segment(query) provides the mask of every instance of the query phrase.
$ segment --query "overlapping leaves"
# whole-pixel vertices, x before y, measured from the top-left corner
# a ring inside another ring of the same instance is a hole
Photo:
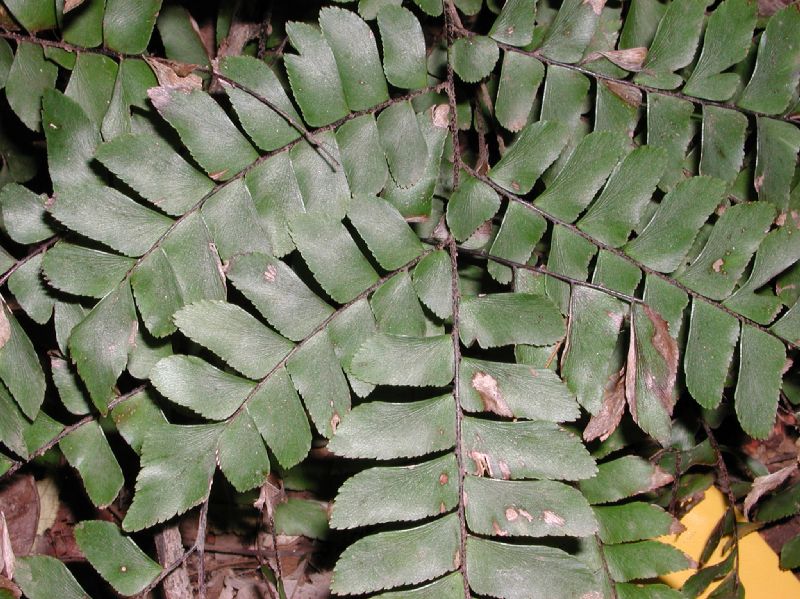
[[[378,461],[343,484],[330,517],[334,529],[377,527],[344,550],[331,587],[339,594],[384,592],[383,597],[531,596],[602,597],[613,584],[617,597],[673,596],[664,586],[632,584],[689,565],[682,554],[652,540],[675,527],[671,517],[644,497],[689,467],[666,471],[634,454],[606,456],[626,445],[614,436],[627,411],[641,430],[665,447],[672,443],[672,411],[683,387],[706,410],[728,396],[746,433],[763,438],[772,431],[787,355],[800,338],[795,282],[800,246],[796,160],[800,137],[795,123],[800,13],[790,6],[758,25],[754,2],[726,0],[708,14],[705,0],[634,1],[624,13],[601,2],[507,0],[484,37],[465,31],[449,9],[450,43],[428,49],[419,16],[443,14],[440,2],[358,4],[358,14],[338,6],[322,7],[317,23],[287,22],[288,52],[277,67],[249,55],[212,58],[184,8],[145,1],[133,14],[125,2],[88,2],[64,16],[48,2],[5,2],[12,15],[30,33],[63,25],[64,42],[133,55],[145,51],[155,23],[168,58],[199,65],[207,83],[174,63],[67,50],[21,41],[7,53],[6,97],[24,126],[45,134],[51,197],[8,183],[0,192],[4,228],[15,243],[45,245],[24,261],[7,260],[9,290],[30,320],[53,323],[60,352],[50,364],[53,381],[66,410],[77,415],[109,412],[121,436],[141,455],[141,470],[123,528],[140,531],[206,501],[218,466],[237,491],[257,488],[276,465],[282,472],[304,460],[316,432],[336,455]],[[26,458],[63,427],[41,411],[47,381],[32,343],[5,302],[0,323],[0,396],[5,406],[0,438],[13,453]],[[139,593],[161,570],[113,527],[87,521],[78,540],[90,561],[120,593]],[[91,423],[68,434],[59,445],[97,506],[113,502],[124,480],[101,426]],[[29,558],[19,580],[34,597],[37,572],[75,581],[48,559]],[[469,152],[460,164],[456,125],[473,128],[483,146],[476,168]],[[97,547],[110,543],[137,565],[127,577]],[[484,156],[486,118],[498,124],[498,155]],[[131,376],[150,387],[116,400]],[[482,2],[455,1],[462,15],[477,14]],[[606,442],[591,456],[576,434]],[[12,181],[25,182],[30,173],[10,159]],[[447,59],[461,81],[439,84]],[[473,106],[463,101],[474,82],[482,90]],[[58,65],[65,70],[66,87],[57,86]]]

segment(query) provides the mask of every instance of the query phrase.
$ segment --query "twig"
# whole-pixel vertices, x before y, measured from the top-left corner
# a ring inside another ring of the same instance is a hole
[[[267,587],[271,596],[275,599],[279,599],[283,582],[283,578],[282,565],[278,548],[278,538],[274,516],[274,508],[273,501],[277,495],[281,493],[282,489],[274,485],[268,480],[261,486],[261,493],[258,500],[255,505],[258,507],[262,517],[259,519],[258,526],[260,532],[263,521],[264,512],[266,512],[267,521],[271,538],[275,563],[274,580],[275,591],[273,593],[271,581],[267,580]],[[259,543],[257,535],[257,544],[259,565],[262,566],[266,563],[270,568],[268,561],[263,558],[260,541]],[[275,488],[275,492],[270,491]]]
[[[187,559],[193,554],[197,547],[194,544],[191,548],[184,552],[178,557],[165,566],[158,576],[141,591],[136,597],[141,599],[145,598],[148,594],[169,577],[179,568],[181,568]],[[172,524],[156,535],[156,540],[157,550],[163,551],[175,547],[175,539],[177,534],[177,547],[183,547],[180,544],[180,534],[177,524]],[[189,584],[188,575],[183,568],[174,583],[176,589],[183,588],[189,590],[189,599],[191,598],[191,590]],[[171,553],[163,557],[161,561],[166,561],[171,558]],[[169,595],[169,591],[165,589],[165,595],[168,595],[167,599],[172,599]],[[180,595],[174,598],[179,599]]]
[[[262,60],[266,53],[266,44],[270,33],[273,3],[269,2],[264,12],[264,17],[260,25],[258,40],[257,59]]]
[[[674,516],[676,515],[680,484],[681,466],[681,451],[675,451],[675,473],[672,487],[670,500],[668,508],[668,512]]]

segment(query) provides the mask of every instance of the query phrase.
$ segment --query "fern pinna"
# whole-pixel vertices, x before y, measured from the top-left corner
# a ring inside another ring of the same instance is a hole
[[[103,579],[124,596],[149,592],[196,553],[199,597],[207,594],[203,563],[211,490],[227,483],[246,497],[256,488],[274,544],[293,518],[325,520],[350,543],[339,555],[330,586],[333,594],[446,599],[459,597],[620,599],[696,597],[717,580],[717,596],[741,596],[737,542],[728,543],[726,560],[699,571],[678,591],[657,578],[698,564],[657,538],[682,529],[674,513],[717,479],[731,503],[701,561],[728,535],[739,536],[733,505],[751,489],[748,509],[767,493],[754,518],[765,522],[793,516],[798,510],[796,465],[775,478],[754,458],[733,482],[714,430],[733,420],[754,440],[771,435],[779,408],[790,414],[800,397],[791,361],[800,343],[800,209],[798,103],[800,12],[795,2],[768,15],[752,0],[505,0],[360,0],[296,6],[223,1],[200,27],[193,13],[176,2],[5,0],[0,6],[0,82],[5,90],[0,203],[5,245],[0,260],[6,290],[0,320],[0,438],[6,477],[56,448],[79,473],[93,505],[122,507],[121,524],[89,519],[74,528],[78,546]],[[307,459],[312,446],[322,448],[353,474],[339,488],[329,514],[309,499],[264,500],[266,488],[318,475]],[[13,581],[31,598],[87,596],[65,565],[51,556],[18,556]],[[196,539],[177,560],[159,564],[123,533],[151,530],[200,505]],[[131,502],[122,465],[107,436],[121,437],[140,458]],[[277,596],[286,596],[279,557],[262,568]],[[800,542],[785,546],[784,567],[800,566]],[[35,150],[43,135],[47,166]]]

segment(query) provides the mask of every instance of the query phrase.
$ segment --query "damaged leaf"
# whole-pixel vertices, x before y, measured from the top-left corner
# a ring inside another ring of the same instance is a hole
[[[632,307],[631,317],[632,322],[625,377],[625,394],[632,417],[643,430],[657,439],[664,445],[669,441],[671,426],[671,417],[675,402],[674,391],[678,362],[678,348],[676,340],[669,333],[668,323],[648,305],[637,304]]]
[[[776,489],[780,486],[791,476],[798,470],[798,464],[794,463],[770,474],[754,478],[752,487],[745,498],[744,503],[744,516],[749,518],[749,513],[762,496]]]

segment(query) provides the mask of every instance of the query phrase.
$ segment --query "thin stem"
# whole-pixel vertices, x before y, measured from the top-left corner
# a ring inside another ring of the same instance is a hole
[[[719,484],[728,501],[728,510],[732,512],[732,519],[733,523],[732,532],[735,553],[734,558],[735,588],[739,587],[739,538],[738,523],[735,512],[735,498],[731,489],[729,473],[725,463],[723,454],[710,426],[703,419],[702,423],[710,444],[716,455],[716,467],[718,471]]]
[[[1,481],[11,476],[19,470],[54,447],[62,440],[71,433],[85,425],[98,419],[98,415],[93,414],[89,414],[72,424],[63,428],[60,432],[51,439],[28,456],[26,460],[15,462],[0,478]],[[128,393],[118,396],[108,404],[108,411],[144,390],[147,385],[140,385]]]
[[[280,597],[283,580],[283,574],[280,553],[278,547],[278,537],[275,524],[273,499],[274,495],[267,491],[267,496],[262,508],[262,514],[265,509],[272,543],[275,560],[275,573],[274,571],[275,580],[274,585],[276,589],[274,594],[269,583],[267,585],[271,595]],[[259,558],[260,564],[263,558],[259,552]],[[260,527],[263,518],[258,521]],[[265,484],[272,486],[268,480]],[[258,547],[262,547],[259,542]]]
[[[126,274],[126,278],[130,277],[135,269],[151,254],[159,249],[166,238],[187,218],[201,209],[207,200],[222,189],[245,176],[252,170],[267,160],[292,148],[302,140],[298,138],[282,146],[259,157],[227,180],[217,184],[201,198],[198,202],[172,223],[169,227],[143,255],[139,257]],[[437,84],[390,99],[369,109],[352,113],[328,125],[316,129],[311,133],[316,133],[333,130],[345,123],[362,115],[373,114],[389,106],[406,101],[423,94],[442,89],[444,84]]]
[[[207,525],[207,518],[210,499],[210,495],[213,483],[213,473],[209,480],[207,490],[207,494],[200,511],[194,547],[196,548],[198,559],[198,599],[206,599],[206,587],[205,556],[205,545]]]
[[[574,286],[580,286],[599,291],[630,303],[635,303],[644,304],[643,300],[634,296],[622,293],[613,289],[601,285],[578,279],[559,273],[552,271],[547,268],[542,266],[526,264],[493,255],[483,250],[470,249],[459,246],[458,248],[459,252],[498,263],[516,269],[521,269],[546,275]]]
[[[263,378],[259,380],[237,409],[225,422],[229,423],[236,419],[247,406],[252,399],[278,370],[284,367],[288,361],[319,333],[325,329],[333,320],[354,304],[367,297],[387,281],[417,264],[417,263],[435,250],[429,249],[399,268],[385,275],[351,300],[340,307],[329,315],[304,338],[295,345],[285,355]]]
[[[458,255],[459,249],[454,240],[451,236],[447,244],[450,258],[451,270],[452,320],[451,336],[454,355],[453,373],[454,371],[453,392],[456,410],[456,436],[455,453],[458,471],[458,506],[457,510],[460,532],[459,559],[459,569],[462,575],[465,599],[469,599],[470,595],[466,566],[466,556],[467,528],[465,513],[465,495],[464,484],[466,471],[462,451],[461,440],[462,436],[463,412],[460,400],[460,369],[461,357],[460,334],[460,291],[458,273]]]
[[[200,67],[196,70],[214,75],[217,79],[223,83],[247,93],[257,100],[265,105],[282,118],[292,127],[299,132],[303,139],[318,150],[329,163],[333,170],[340,168],[341,166],[339,162],[326,146],[312,135],[305,127],[287,112],[278,106],[268,98],[251,89],[220,73],[216,68],[212,69]]]
[[[474,169],[465,164],[463,168],[477,179],[493,188],[497,193],[508,200],[519,204],[541,216],[553,224],[561,226],[586,240],[600,249],[607,251],[619,257],[632,264],[647,275],[654,276],[681,290],[689,296],[705,302],[735,318],[746,325],[751,326],[779,340],[787,346],[793,349],[800,349],[800,344],[782,338],[766,327],[732,310],[723,304],[689,288],[668,275],[657,271],[649,267],[617,248],[608,245],[596,239],[583,231],[575,225],[552,215],[519,196],[507,191],[488,177],[480,174]]]
[[[697,105],[718,107],[735,111],[755,117],[767,117],[774,120],[778,120],[797,124],[796,120],[784,115],[773,115],[743,108],[731,103],[708,100],[688,95],[681,92],[657,88],[626,79],[622,79],[594,71],[576,64],[570,64],[555,60],[542,55],[538,50],[529,51],[497,41],[498,46],[504,50],[533,57],[543,63],[578,72],[594,79],[608,81],[633,87],[647,93],[654,93],[673,97],[690,102]]]
[[[60,240],[60,236],[56,235],[44,241],[37,246],[28,254],[19,260],[0,276],[0,287],[20,268],[31,259],[45,251]]]
[[[598,534],[595,534],[594,536],[598,549],[604,573],[609,583],[609,587],[611,591],[611,599],[618,599],[618,594],[616,588],[616,583],[611,575],[609,566],[604,551],[604,546]]]
[[[5,29],[0,29],[0,37],[26,43],[30,43],[45,47],[57,48],[72,53],[81,53],[88,52],[100,54],[118,59],[131,58],[143,58],[144,54],[140,55],[130,55],[117,52],[108,48],[101,47],[95,48],[87,48],[59,40],[50,40],[30,35],[21,34]]]
[[[452,46],[455,35],[455,23],[459,18],[451,0],[446,0],[444,7],[444,13],[447,47],[446,79],[445,88],[447,93],[449,109],[449,128],[452,140],[453,150],[453,190],[458,189],[460,181],[460,171],[462,163],[458,126],[454,71],[452,65]]]

